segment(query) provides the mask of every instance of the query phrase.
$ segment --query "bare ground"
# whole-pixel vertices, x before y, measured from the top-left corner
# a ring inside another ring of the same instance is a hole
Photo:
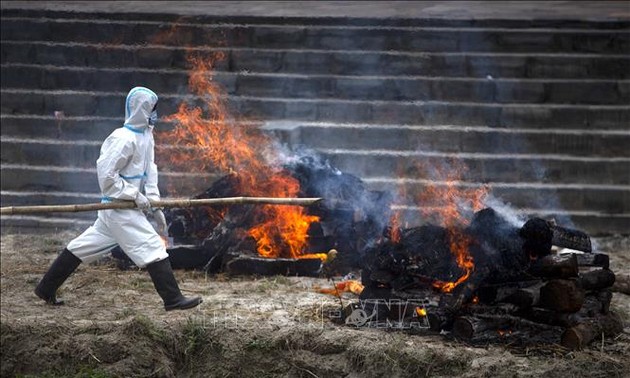
[[[582,351],[570,351],[556,345],[540,347],[518,348],[502,345],[474,347],[436,335],[416,335],[405,332],[379,329],[355,329],[330,322],[329,314],[339,308],[337,298],[315,292],[317,286],[331,286],[327,280],[295,277],[271,277],[265,278],[214,276],[209,277],[199,272],[175,272],[185,294],[203,296],[204,303],[194,310],[165,313],[147,273],[143,271],[120,271],[111,263],[82,265],[63,287],[60,294],[66,301],[66,306],[54,307],[44,305],[31,291],[56,255],[77,233],[63,232],[54,234],[3,234],[1,241],[1,376],[70,376],[75,377],[142,376],[267,377],[285,376],[308,377],[395,377],[399,376],[466,377],[627,377],[630,371],[630,297],[615,292],[612,308],[626,320],[626,331],[614,340],[604,339]],[[611,255],[611,269],[617,273],[630,273],[630,238],[609,237],[596,240],[598,249]],[[345,303],[356,298],[350,294],[344,294]]]

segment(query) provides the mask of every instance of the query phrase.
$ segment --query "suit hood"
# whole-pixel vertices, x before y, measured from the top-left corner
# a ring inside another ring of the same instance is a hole
[[[148,121],[155,106],[158,100],[158,96],[150,89],[143,87],[135,87],[127,94],[125,105],[125,126],[138,130],[145,130],[149,125]]]

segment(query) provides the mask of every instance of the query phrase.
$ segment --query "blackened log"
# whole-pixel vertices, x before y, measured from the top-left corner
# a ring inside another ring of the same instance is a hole
[[[601,291],[590,293],[585,296],[584,304],[577,314],[580,318],[588,318],[598,316],[602,314],[609,314],[610,305],[612,298],[612,292],[609,290],[601,290]]]
[[[577,257],[573,254],[569,255],[549,255],[536,260],[529,269],[529,273],[537,277],[554,278],[570,278],[578,276],[578,266]]]
[[[595,295],[601,304],[602,306],[601,312],[604,314],[608,313],[610,308],[610,304],[612,300],[612,296],[613,296],[612,292],[609,288],[608,290],[602,290],[600,291]]]
[[[451,330],[454,319],[457,314],[453,313],[450,309],[442,307],[438,307],[430,310],[427,314],[427,318],[429,325],[431,331],[438,332],[444,330]]]
[[[252,275],[271,276],[275,275],[296,276],[307,276],[316,277],[318,276],[322,266],[321,260],[316,258],[295,259],[279,258],[265,258],[240,254],[228,253],[224,260],[224,271],[229,274],[236,275]]]
[[[455,337],[461,338],[469,340],[489,330],[493,333],[505,325],[501,322],[486,320],[471,316],[461,316],[454,320],[452,331]]]
[[[393,274],[386,270],[379,270],[371,272],[370,276],[370,280],[374,282],[378,285],[385,285],[389,286],[390,282],[395,278]]]
[[[519,230],[490,207],[476,212],[466,232],[474,242],[468,247],[475,264],[475,270],[478,271],[485,267],[489,273],[485,279],[485,283],[501,283],[523,279],[523,273],[529,268],[530,258],[523,248],[524,239],[519,234]]]
[[[552,245],[553,232],[548,222],[540,218],[532,218],[526,222],[520,230],[519,234],[525,241],[523,247],[524,252],[532,258],[539,258],[550,254]]]
[[[173,269],[202,269],[214,255],[214,250],[208,250],[198,245],[181,245],[176,247],[167,248],[167,251],[171,265]]]
[[[495,305],[473,304],[466,307],[463,311],[469,314],[477,316],[496,315],[510,315],[518,313],[520,311],[519,307],[510,303],[500,303]]]
[[[622,275],[617,275],[616,278],[615,282],[612,287],[612,291],[622,293],[628,295],[630,295],[630,274],[620,274]]]
[[[559,247],[562,247],[590,253],[592,249],[590,237],[582,231],[562,227],[555,225],[551,225],[552,235],[552,244]]]
[[[570,327],[579,323],[583,318],[577,313],[567,313],[557,312],[557,311],[539,307],[531,307],[522,315],[526,318],[535,322],[555,326]]]
[[[599,269],[588,272],[580,273],[578,280],[579,285],[585,290],[598,290],[610,287],[614,284],[615,280],[615,274],[611,271],[607,269]]]
[[[561,344],[570,349],[581,349],[585,347],[595,339],[601,337],[602,333],[606,337],[614,337],[623,332],[623,323],[620,317],[612,311],[607,314],[598,316],[587,320],[573,327],[566,329],[561,338]]]
[[[553,279],[547,282],[540,290],[540,305],[545,308],[561,312],[575,312],[579,311],[583,304],[585,295],[583,290],[577,284],[576,280]]]
[[[523,318],[509,315],[482,315],[477,316],[467,316],[459,317],[454,321],[453,328],[453,332],[454,336],[464,339],[473,344],[483,342],[507,340],[511,342],[517,341],[521,343],[525,343],[556,342],[561,333],[561,328],[544,324],[535,323]]]
[[[540,279],[529,279],[526,280],[493,284],[485,284],[478,288],[476,294],[480,303],[487,304],[492,304],[497,302],[501,302],[506,298],[510,296],[520,289],[526,287],[530,287],[542,282]]]
[[[586,266],[592,266],[601,267],[607,269],[609,268],[609,257],[607,254],[599,253],[577,253],[573,254],[577,257],[579,267]]]
[[[502,301],[509,303],[516,305],[521,308],[526,308],[538,305],[540,298],[540,290],[544,284],[542,281],[532,286],[520,288],[513,293]]]
[[[612,296],[611,291],[603,291],[586,296],[583,304],[579,311],[572,313],[560,312],[553,310],[537,307],[533,307],[524,312],[523,316],[533,321],[546,324],[565,327],[571,327],[581,323],[587,319],[608,313]]]
[[[473,271],[468,279],[455,288],[451,296],[443,296],[440,306],[449,308],[452,313],[457,313],[463,305],[471,302],[473,297],[477,290],[484,282],[489,273],[488,267],[484,267],[482,266]]]

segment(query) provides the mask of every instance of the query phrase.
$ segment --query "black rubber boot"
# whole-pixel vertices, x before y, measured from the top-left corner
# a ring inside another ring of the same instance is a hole
[[[172,269],[169,258],[147,265],[147,269],[150,275],[156,290],[164,302],[165,311],[169,311],[177,309],[183,310],[195,307],[203,301],[201,297],[188,298],[182,295],[175,278]]]
[[[35,289],[35,294],[40,298],[44,300],[49,304],[54,305],[63,305],[64,301],[56,299],[56,294],[57,290],[76,269],[82,261],[74,255],[66,247],[62,252],[54,261]]]

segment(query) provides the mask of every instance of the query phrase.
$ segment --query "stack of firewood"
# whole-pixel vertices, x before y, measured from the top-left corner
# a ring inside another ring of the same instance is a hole
[[[481,286],[477,291],[476,303],[462,309],[462,314],[454,319],[452,330],[455,336],[475,342],[488,340],[498,336],[504,338],[523,336],[533,339],[538,335],[547,335],[551,338],[560,331],[561,345],[573,349],[581,349],[595,339],[615,336],[624,330],[620,317],[610,310],[612,295],[611,287],[615,280],[615,275],[609,268],[609,260],[607,255],[599,253],[575,253],[571,252],[548,255],[534,262],[528,271],[535,279],[525,281]],[[488,309],[489,306],[498,306],[504,313],[498,314]]]
[[[366,254],[366,263],[362,273],[362,283],[366,286],[360,300],[367,304],[367,312],[374,314],[374,319],[386,319],[392,315],[391,301],[424,301],[422,315],[426,317],[433,331],[447,331],[455,337],[475,344],[499,341],[524,344],[549,342],[561,344],[572,349],[582,348],[597,338],[615,336],[624,330],[621,319],[609,309],[615,275],[609,268],[609,257],[603,253],[592,253],[590,239],[584,232],[563,228],[539,218],[531,219],[519,228],[510,224],[492,209],[485,209],[475,214],[470,225],[459,232],[473,241],[469,249],[475,267],[468,278],[449,292],[439,290],[435,282],[453,282],[465,274],[450,250],[449,235],[453,234],[452,230],[432,225],[398,231],[399,240],[384,239]],[[407,310],[410,320],[420,314],[412,308]],[[386,306],[371,305],[378,299],[391,304]],[[399,308],[394,311],[399,318]]]

